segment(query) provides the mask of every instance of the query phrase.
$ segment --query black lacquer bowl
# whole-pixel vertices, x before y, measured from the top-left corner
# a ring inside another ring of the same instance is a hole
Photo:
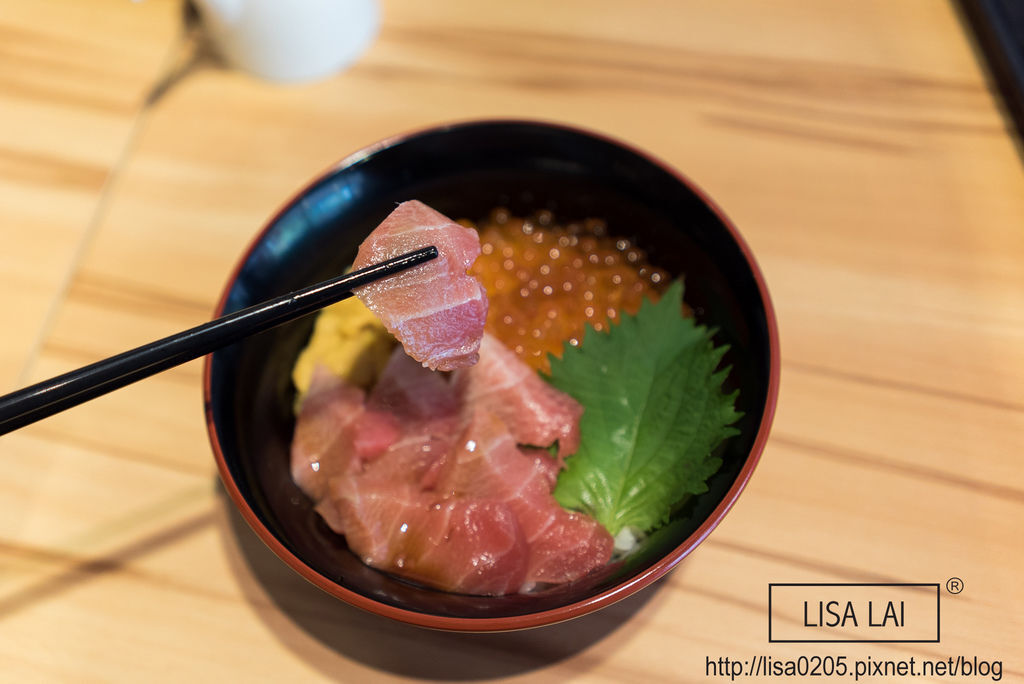
[[[481,121],[439,127],[383,141],[348,157],[298,193],[259,233],[228,282],[217,312],[221,315],[340,273],[353,259],[360,241],[402,200],[419,199],[452,218],[483,219],[493,207],[505,206],[518,216],[549,208],[561,223],[593,216],[606,220],[610,234],[627,237],[649,253],[651,262],[685,278],[687,300],[701,322],[717,329],[716,342],[729,344],[730,386],[739,389],[740,433],[726,443],[723,468],[711,479],[709,491],[692,502],[687,522],[651,536],[637,553],[579,581],[536,594],[499,597],[463,596],[425,588],[369,568],[347,549],[343,538],[329,531],[289,476],[289,444],[294,426],[290,369],[312,330],[312,317],[257,335],[206,358],[204,389],[210,438],[224,486],[250,525],[281,559],[323,590],[356,606],[393,619],[434,628],[467,631],[498,631],[546,625],[589,613],[644,588],[668,572],[709,534],[730,508],[751,475],[766,442],[777,396],[779,357],[776,324],[764,281],[750,252],[731,222],[685,177],[647,154],[603,136],[560,125],[521,121]]]

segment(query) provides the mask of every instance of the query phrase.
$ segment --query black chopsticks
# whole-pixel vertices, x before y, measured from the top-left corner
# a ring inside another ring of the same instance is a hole
[[[204,355],[254,334],[290,321],[351,296],[353,289],[433,259],[438,255],[436,247],[429,246],[290,293],[235,312],[209,322],[0,397],[0,435],[4,434],[156,373]]]

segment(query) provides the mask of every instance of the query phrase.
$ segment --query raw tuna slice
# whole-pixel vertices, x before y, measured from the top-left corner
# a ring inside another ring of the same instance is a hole
[[[525,578],[526,585],[572,581],[609,562],[614,543],[610,534],[595,520],[585,515],[564,510],[552,496],[552,459],[544,455],[525,453],[517,448],[514,439],[501,419],[486,409],[476,408],[457,444],[451,463],[446,464],[437,487],[440,493],[454,497],[470,494],[504,503],[514,512],[529,546],[529,557]]]
[[[487,299],[483,286],[466,272],[481,252],[479,237],[475,230],[460,226],[421,202],[409,201],[401,204],[379,225],[361,245],[353,266],[358,269],[430,245],[437,247],[440,256],[422,265],[357,289],[356,294],[381,320],[385,326],[402,344],[409,355],[431,369],[452,370],[475,363],[487,312]]]
[[[407,430],[412,423],[454,416],[458,410],[455,391],[446,378],[425,368],[405,353],[402,347],[396,346],[378,381],[370,393],[368,404],[374,410],[388,412],[395,416]]]
[[[349,548],[369,565],[446,591],[483,595],[502,595],[516,591],[524,582],[527,565],[527,545],[515,517],[508,507],[498,502],[467,498],[438,500],[410,485],[357,477],[334,479],[331,484],[331,496],[321,505],[334,507],[330,517],[340,522],[337,530],[345,535]]]
[[[553,490],[557,482],[559,473],[562,468],[558,460],[551,458],[550,454],[547,450],[543,448],[518,445],[519,451],[525,455],[533,459],[538,468],[542,470],[548,485],[549,492]]]
[[[559,513],[537,538],[531,543],[529,564],[526,573],[527,584],[524,589],[530,589],[529,583],[540,584],[558,584],[576,580],[592,570],[601,567],[609,561],[613,552],[614,540],[604,527],[587,515],[567,511],[559,507]]]
[[[517,443],[545,447],[558,441],[558,455],[560,459],[575,452],[579,445],[579,421],[584,408],[571,397],[544,382],[535,371],[523,362],[497,338],[489,333],[485,333],[481,342],[479,362],[474,366],[456,373],[454,379],[456,391],[465,405],[486,408],[494,412],[507,424]]]
[[[365,410],[363,390],[349,384],[322,366],[318,366],[314,371],[309,391],[300,409],[291,446],[291,468],[293,480],[314,500],[318,500],[326,493],[327,481],[331,477],[359,469],[363,463],[371,460],[382,454],[400,435],[397,419],[385,412]]]
[[[401,347],[396,347],[377,384],[373,389],[368,400],[368,408],[373,411],[388,412],[397,419],[402,427],[402,437],[389,448],[386,455],[367,470],[367,476],[388,478],[394,481],[416,482],[424,490],[431,489],[436,481],[438,469],[444,462],[458,434],[459,410],[453,388],[443,375],[428,370],[404,353]]]
[[[551,388],[496,339],[485,336],[478,366],[457,371],[453,379],[427,369],[397,347],[369,396],[322,368],[317,369],[297,420],[292,452],[293,478],[316,501],[316,509],[331,528],[345,537],[349,548],[371,566],[444,590],[467,594],[505,595],[540,585],[570,582],[609,562],[614,540],[597,522],[587,516],[564,510],[551,495],[561,465],[543,448],[519,444],[549,445],[557,439],[561,448],[574,448],[580,409],[570,398]]]

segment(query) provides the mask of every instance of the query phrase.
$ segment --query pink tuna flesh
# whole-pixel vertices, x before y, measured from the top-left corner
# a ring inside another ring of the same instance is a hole
[[[612,554],[614,542],[610,534],[591,517],[565,510],[552,498],[552,459],[545,455],[525,453],[518,448],[504,422],[488,409],[476,408],[457,445],[452,463],[446,468],[437,489],[455,496],[469,494],[505,503],[515,514],[529,546],[529,557],[525,579],[527,583],[562,583],[578,578],[608,562]]]
[[[403,347],[396,347],[376,384],[372,389],[368,401],[370,409],[392,414],[404,425],[420,421],[454,416],[458,410],[457,399],[453,388],[445,377],[422,366],[404,352]]]
[[[521,444],[575,446],[580,408],[568,397],[544,384],[530,368],[509,370],[502,365],[519,360],[498,341],[485,337],[478,366],[456,372],[453,380],[422,367],[398,346],[369,396],[319,367],[298,416],[292,450],[292,469],[295,480],[316,503],[316,509],[332,529],[346,537],[349,548],[369,565],[444,590],[460,593],[501,595],[535,586],[572,581],[609,562],[614,542],[594,519],[562,509],[552,495],[560,464],[544,449]]]
[[[485,332],[480,349],[480,360],[475,366],[456,372],[454,379],[455,388],[463,405],[486,408],[498,415],[508,426],[517,443],[542,447],[558,443],[558,455],[560,459],[575,452],[579,445],[579,421],[583,411],[582,406],[571,397],[544,382],[535,371],[523,362],[495,336]]]
[[[309,390],[300,408],[291,447],[291,470],[293,479],[305,493],[315,500],[322,498],[326,492],[327,482],[331,477],[360,469],[362,462],[374,459],[386,450],[399,436],[398,420],[386,413],[365,410],[364,391],[347,383],[322,366],[317,366],[314,371]]]
[[[439,500],[410,486],[356,477],[332,480],[330,502],[323,505],[334,506],[334,514],[351,550],[371,566],[446,590],[472,594],[499,595],[515,592],[523,583],[527,566],[527,546],[513,512],[500,502],[470,498]]]
[[[355,294],[378,316],[385,326],[402,344],[408,354],[428,368],[446,371],[475,364],[487,312],[487,298],[483,286],[466,272],[480,253],[479,235],[475,230],[461,226],[421,202],[413,200],[402,203],[361,243],[353,268],[359,269],[431,244],[437,247],[440,256],[424,264],[357,289]]]

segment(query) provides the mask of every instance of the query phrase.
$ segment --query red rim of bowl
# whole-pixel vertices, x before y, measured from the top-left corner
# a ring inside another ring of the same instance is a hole
[[[241,493],[230,473],[218,439],[211,408],[211,354],[204,359],[203,398],[208,432],[221,480],[234,503],[248,524],[274,553],[303,577],[321,589],[353,606],[384,617],[428,628],[467,632],[492,632],[517,630],[555,624],[599,610],[627,597],[662,578],[696,548],[720,522],[731,508],[751,477],[766,444],[776,407],[780,375],[779,369],[780,357],[777,323],[765,281],[751,250],[732,222],[711,198],[687,177],[669,165],[634,146],[601,133],[562,123],[523,119],[487,119],[456,122],[426,127],[384,139],[349,155],[319,174],[278,210],[253,239],[235,267],[225,286],[215,311],[215,316],[222,316],[229,292],[252,252],[271,227],[316,184],[335,171],[359,161],[381,150],[415,137],[470,126],[498,124],[538,126],[559,129],[598,139],[627,150],[667,172],[699,197],[727,229],[742,252],[755,279],[765,312],[769,341],[769,385],[760,425],[753,445],[744,465],[724,497],[697,530],[671,552],[636,576],[594,596],[565,606],[535,613],[496,618],[467,618],[440,616],[409,610],[383,603],[343,587],[312,569],[283,545],[262,523]]]

